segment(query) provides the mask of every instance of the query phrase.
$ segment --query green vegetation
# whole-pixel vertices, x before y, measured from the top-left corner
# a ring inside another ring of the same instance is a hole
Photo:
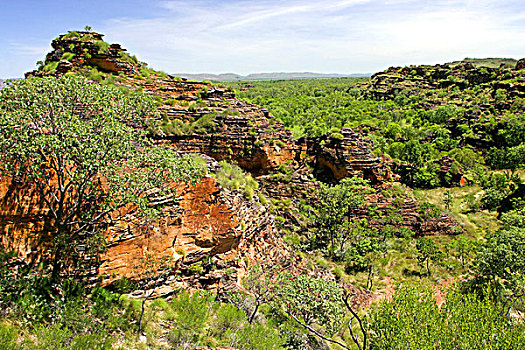
[[[441,291],[446,299],[442,305],[438,304],[435,297],[435,289],[421,286],[399,286],[391,301],[387,300],[382,302],[371,310],[369,326],[371,330],[370,349],[379,349],[383,350],[394,349],[489,349],[522,348],[525,344],[524,324],[505,318],[501,313],[500,305],[491,300],[474,293],[468,294],[461,292],[457,286],[453,286],[446,290]]]
[[[516,64],[517,60],[510,58],[485,58],[481,59],[471,58],[466,58],[461,61],[453,62],[449,65],[456,66],[465,63],[470,63],[479,68],[486,67],[493,68],[497,68],[503,65],[507,67],[513,68]]]
[[[333,185],[320,184],[313,203],[272,201],[280,227],[288,242],[312,264],[323,270],[332,272],[338,281],[347,282],[383,293],[392,285],[401,282],[405,285],[395,292],[394,299],[375,306],[363,318],[370,349],[413,348],[503,348],[523,345],[523,325],[519,317],[509,316],[523,312],[523,243],[523,202],[519,201],[523,180],[520,176],[524,163],[523,110],[518,99],[501,89],[490,90],[490,85],[482,85],[459,70],[452,70],[441,88],[421,88],[417,85],[397,85],[401,88],[390,97],[376,98],[368,82],[358,79],[340,79],[250,82],[250,88],[239,90],[243,83],[228,83],[243,98],[266,108],[298,137],[314,137],[329,133],[340,137],[339,129],[349,127],[374,141],[374,154],[390,157],[403,183],[417,189],[413,194],[419,201],[420,226],[423,230],[444,212],[458,220],[464,231],[457,236],[413,237],[415,232],[405,232],[395,208],[378,210],[364,200],[366,194],[378,192],[363,182],[347,179]],[[421,285],[421,281],[436,286],[445,280],[462,280],[447,292],[447,302],[439,308],[432,293]],[[379,192],[392,200],[392,206],[402,207],[411,190],[389,190]],[[272,177],[284,183],[291,174],[279,171]],[[506,68],[500,68],[508,81],[518,74]],[[480,69],[476,74],[496,80],[496,74]],[[320,339],[330,333],[325,326],[315,328]],[[443,173],[437,160],[451,162],[447,172]],[[425,72],[418,67],[413,67],[412,77],[421,77]],[[341,330],[332,340],[345,339]],[[284,218],[291,216],[297,221],[293,225]],[[460,177],[466,186],[458,188]],[[484,60],[481,64],[501,64]],[[394,76],[394,69],[383,75]],[[488,107],[498,102],[501,108]],[[454,319],[449,328],[444,323]],[[461,227],[452,227],[459,234]]]
[[[502,98],[509,105],[519,103],[519,99],[511,99],[505,94],[490,91],[486,86],[475,82],[470,83],[466,89],[460,90],[456,85],[440,88],[421,88],[399,83],[399,90],[388,98],[375,98],[364,79],[341,78],[337,79],[282,81],[250,81],[252,88],[240,90],[243,82],[227,84],[237,90],[238,95],[248,101],[265,107],[289,128],[297,138],[305,136],[313,137],[328,133],[340,137],[339,129],[348,127],[360,132],[364,136],[373,140],[376,150],[394,160],[395,172],[401,175],[402,182],[412,187],[431,188],[454,185],[462,171],[472,178],[485,166],[485,153],[487,165],[494,169],[516,169],[522,166],[523,156],[523,113],[519,110],[479,107]],[[446,174],[440,174],[437,162],[445,156],[451,157],[455,162]],[[459,79],[463,71],[451,71],[455,80]],[[394,76],[394,72],[386,74],[379,74],[377,78]],[[511,70],[505,70],[509,76],[514,76]]]
[[[220,161],[221,169],[216,173],[216,177],[217,181],[221,186],[230,190],[237,190],[241,192],[248,200],[252,200],[254,195],[254,191],[260,186],[254,178],[249,174],[244,172],[240,167],[234,164],[231,164],[225,161]]]
[[[82,271],[97,262],[96,258],[105,247],[98,227],[104,227],[108,214],[129,204],[135,205],[146,215],[153,216],[159,211],[149,205],[148,191],[157,188],[159,197],[173,192],[166,184],[175,181],[196,182],[204,171],[189,157],[181,157],[169,149],[154,147],[143,137],[143,133],[124,124],[131,121],[145,123],[146,116],[156,114],[154,101],[141,94],[124,95],[120,90],[88,83],[83,79],[75,77],[64,77],[21,80],[0,91],[0,166],[4,175],[12,176],[32,184],[41,198],[53,219],[53,226],[49,228],[53,244],[53,254],[43,266],[43,273],[50,269],[53,280],[68,272],[65,267]],[[105,190],[99,186],[99,176],[104,176],[106,183]],[[82,112],[75,112],[79,106]]]
[[[111,46],[107,43],[101,40],[98,40],[93,43],[98,47],[99,50],[98,51],[99,55],[101,53],[106,53],[109,51],[110,47]]]
[[[177,248],[178,263],[167,257],[152,268],[149,253],[144,249],[144,271],[136,283],[124,279],[102,289],[93,274],[107,245],[103,233],[111,220],[118,220],[119,208],[131,208],[147,224],[161,212],[163,200],[176,200],[174,182],[196,183],[206,172],[204,158],[183,156],[168,147],[154,146],[150,136],[172,140],[216,134],[222,117],[242,115],[232,104],[214,112],[218,100],[208,99],[206,87],[191,102],[175,99],[171,92],[151,98],[142,93],[169,75],[152,69],[132,55],[121,53],[121,59],[133,66],[132,72],[116,74],[94,67],[80,67],[60,78],[32,78],[16,82],[0,91],[0,167],[2,174],[34,188],[49,219],[44,230],[32,237],[50,249],[37,263],[18,261],[16,252],[0,251],[0,349],[185,349],[227,347],[239,349],[508,349],[524,347],[525,225],[523,170],[525,155],[525,103],[512,88],[521,84],[522,73],[496,65],[513,63],[509,60],[470,60],[448,66],[391,68],[368,79],[335,79],[241,83],[231,83],[241,98],[269,109],[297,138],[308,138],[304,144],[327,149],[329,142],[344,144],[347,127],[370,140],[373,156],[382,157],[403,182],[378,184],[353,175],[339,181],[322,173],[323,158],[292,159],[256,179],[237,165],[222,160],[214,175],[219,185],[267,207],[281,236],[290,244],[299,263],[290,271],[272,262],[250,261],[276,237],[252,236],[253,250],[246,256],[232,254],[225,268],[214,255]],[[61,39],[73,39],[60,58],[75,63],[89,57],[87,47],[97,46],[93,55],[99,58],[115,50],[91,33],[70,32]],[[223,159],[240,158],[264,141],[277,151],[289,146],[283,139],[257,139],[262,131],[250,120],[247,142],[218,151],[212,143],[211,152]],[[217,285],[215,293],[174,290],[168,299],[153,298],[159,273],[177,283],[196,277],[201,285]],[[38,67],[43,76],[56,73],[58,62],[46,62]],[[282,197],[266,200],[259,188],[271,194],[273,187],[286,190]],[[240,220],[237,229],[245,236],[259,230]],[[272,117],[265,132],[277,131],[278,125]],[[458,220],[458,227],[442,219],[448,216]],[[114,87],[124,81],[131,89]],[[243,244],[234,237],[232,244]]]
[[[65,60],[70,61],[75,57],[75,54],[71,52],[67,52],[63,54],[61,59]]]

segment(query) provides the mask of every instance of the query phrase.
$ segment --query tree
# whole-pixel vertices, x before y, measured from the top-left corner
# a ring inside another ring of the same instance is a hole
[[[487,241],[482,245],[476,259],[477,270],[484,276],[497,283],[501,283],[508,294],[513,294],[517,295],[525,293],[525,227],[509,226],[501,229],[487,237]]]
[[[242,280],[241,285],[243,289],[253,297],[255,304],[248,319],[248,323],[252,324],[261,305],[270,302],[274,297],[274,291],[276,284],[275,280],[278,276],[278,272],[276,271],[276,267],[262,265],[261,262],[257,262],[249,267],[246,275]]]
[[[368,186],[368,181],[358,177],[344,178],[338,185],[330,185],[322,184],[318,192],[318,202],[316,206],[316,228],[318,229],[315,235],[315,243],[320,246],[327,249],[331,256],[342,258],[345,253],[345,245],[353,240],[361,241],[360,235],[367,230],[362,230],[363,226],[368,226],[362,221],[353,219],[354,211],[361,209],[366,210],[367,206],[365,196],[372,191]]]
[[[330,338],[341,326],[345,314],[342,290],[337,284],[307,275],[301,275],[294,277],[283,273],[281,282],[276,291],[276,298],[283,311],[297,323],[316,336],[327,341],[337,344],[345,349],[349,349],[347,346]]]
[[[474,240],[470,239],[463,235],[458,238],[458,239],[456,243],[458,254],[462,264],[462,267],[465,267],[465,264],[468,259],[475,253],[476,246],[476,242]]]
[[[201,177],[202,170],[191,157],[182,157],[171,149],[155,147],[144,137],[144,133],[139,127],[146,124],[148,115],[155,116],[157,112],[153,100],[140,93],[126,94],[116,88],[101,86],[77,77],[33,78],[21,80],[0,91],[0,168],[3,174],[28,185],[37,193],[49,215],[51,246],[50,260],[53,280],[58,277],[66,263],[68,267],[78,268],[88,259],[100,254],[104,241],[100,236],[107,217],[118,209],[131,206],[137,208],[139,214],[151,217],[158,213],[159,207],[150,203],[151,197],[173,196],[175,182],[181,181],[194,182]]]
[[[431,261],[438,262],[443,259],[443,254],[436,245],[433,240],[427,237],[422,237],[417,240],[416,247],[418,251],[418,261],[422,264],[426,263],[427,272],[430,277],[431,272],[429,266]]]

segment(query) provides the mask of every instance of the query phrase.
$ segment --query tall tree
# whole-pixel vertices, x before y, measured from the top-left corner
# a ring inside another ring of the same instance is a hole
[[[50,233],[52,240],[51,266],[54,279],[59,276],[66,261],[68,266],[79,267],[86,257],[96,256],[103,244],[100,233],[108,215],[118,209],[131,204],[144,215],[153,216],[159,211],[149,203],[152,196],[173,196],[174,181],[196,181],[202,172],[191,157],[182,157],[173,150],[151,146],[139,126],[146,122],[146,116],[157,114],[154,101],[140,93],[125,93],[117,88],[98,85],[77,77],[42,78],[32,78],[19,81],[0,91],[0,168],[3,174],[29,185],[39,196],[49,214]]]
[[[356,210],[367,210],[366,195],[373,191],[368,185],[368,181],[358,177],[344,178],[338,185],[330,185],[322,184],[317,194],[318,198],[318,202],[316,206],[316,216],[317,231],[315,235],[315,243],[324,248],[326,248],[332,257],[342,258],[346,250],[346,245],[352,242],[364,239],[368,239],[368,237],[362,237],[364,233],[368,233],[368,231],[363,229],[366,225],[366,221],[358,220],[354,219]]]

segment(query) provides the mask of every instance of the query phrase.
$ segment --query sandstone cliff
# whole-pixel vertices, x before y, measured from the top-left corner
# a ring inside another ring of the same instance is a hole
[[[148,131],[155,142],[185,152],[204,154],[212,158],[209,165],[220,159],[234,162],[258,178],[266,195],[277,200],[288,198],[295,203],[302,199],[312,201],[317,183],[314,178],[327,182],[334,182],[355,175],[365,178],[377,189],[390,188],[397,178],[382,159],[371,154],[371,143],[347,128],[341,132],[342,138],[328,136],[293,140],[290,133],[264,109],[237,99],[232,91],[209,84],[178,79],[151,69],[128,54],[117,44],[110,45],[102,41],[102,34],[90,32],[71,32],[52,41],[53,51],[47,55],[45,64],[26,76],[59,75],[77,73],[103,84],[113,84],[127,89],[140,90],[153,96],[158,101],[162,119],[148,121]],[[279,236],[273,214],[256,198],[249,201],[238,192],[222,188],[209,176],[193,187],[180,186],[178,200],[165,203],[161,219],[154,222],[145,222],[134,215],[133,211],[114,213],[108,223],[106,233],[109,245],[95,274],[101,275],[106,284],[122,277],[141,280],[149,275],[152,268],[168,260],[172,267],[166,276],[171,286],[163,292],[168,293],[175,287],[230,288],[236,284],[247,263],[257,260],[286,267],[299,264],[298,259]],[[46,230],[46,214],[30,186],[2,178],[0,190],[0,232],[3,245],[15,248],[27,259],[37,261],[46,249],[39,233]],[[447,215],[436,220],[435,230],[422,229],[414,200],[407,200],[400,211],[406,225],[423,233],[446,232],[453,224]],[[381,208],[391,208],[392,201],[379,196],[370,199]],[[217,163],[209,168],[217,170]]]

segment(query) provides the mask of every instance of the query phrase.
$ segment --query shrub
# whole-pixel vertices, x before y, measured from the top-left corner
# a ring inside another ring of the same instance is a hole
[[[109,52],[110,46],[109,44],[101,40],[98,40],[93,43],[98,47],[98,53],[105,53]]]
[[[255,179],[250,175],[244,172],[239,166],[227,163],[226,161],[220,161],[221,169],[215,174],[216,178],[220,185],[228,189],[233,190],[239,190],[248,200],[252,200],[255,190],[258,189],[259,185]]]
[[[212,299],[207,293],[195,293],[191,296],[186,292],[182,292],[170,303],[176,313],[174,327],[169,333],[168,338],[170,344],[176,348],[194,345],[198,345],[200,339],[204,332],[204,328],[210,315],[210,308]]]
[[[492,349],[520,349],[525,347],[525,329],[522,323],[505,319],[500,312],[500,305],[487,298],[481,298],[474,294],[464,294],[456,287],[452,287],[446,294],[446,302],[439,307],[434,297],[435,291],[422,285],[410,286],[404,284],[397,288],[392,300],[386,300],[378,304],[371,310],[369,320],[370,350],[385,350],[404,349],[408,350],[433,349],[451,350],[456,349],[469,349],[473,350]]]
[[[61,59],[64,60],[71,61],[76,55],[74,53],[70,52],[66,52],[62,55]]]

